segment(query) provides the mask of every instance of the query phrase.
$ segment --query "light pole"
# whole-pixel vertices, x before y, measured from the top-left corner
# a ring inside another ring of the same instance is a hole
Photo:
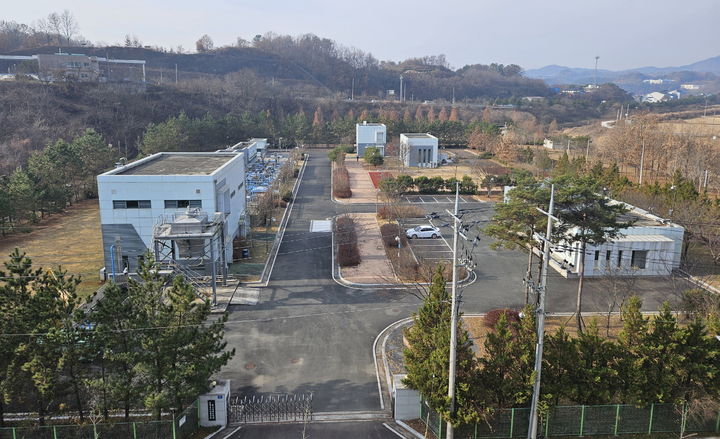
[[[595,62],[594,79],[594,83],[596,89],[597,87],[597,68],[598,64],[599,56],[595,56]]]

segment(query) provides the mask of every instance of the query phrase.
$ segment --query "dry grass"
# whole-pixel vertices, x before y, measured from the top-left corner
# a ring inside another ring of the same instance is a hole
[[[98,200],[85,200],[74,205],[64,213],[54,215],[47,220],[34,227],[30,233],[12,235],[4,238],[0,241],[0,253],[2,262],[7,260],[7,256],[17,247],[28,254],[36,267],[52,268],[60,265],[71,274],[81,275],[82,281],[78,291],[81,296],[87,296],[96,290],[100,285],[99,276],[99,269],[104,265],[102,251],[102,242],[100,224]]]
[[[464,316],[463,321],[466,328],[469,331],[471,339],[478,349],[477,356],[481,357],[485,354],[484,343],[487,335],[492,329],[487,327],[484,316]],[[556,332],[560,327],[564,327],[567,334],[572,337],[577,336],[577,329],[575,325],[575,318],[567,316],[548,316],[545,321],[545,334],[551,334]],[[618,314],[612,314],[610,320],[609,339],[616,339],[622,328],[622,322]],[[598,315],[596,316],[585,316],[584,320],[587,325],[595,317],[602,336],[606,336],[607,322],[607,316]]]

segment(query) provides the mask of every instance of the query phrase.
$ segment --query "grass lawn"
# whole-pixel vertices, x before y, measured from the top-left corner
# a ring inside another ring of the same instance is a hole
[[[82,282],[79,286],[79,294],[86,297],[100,286],[99,269],[103,266],[102,247],[98,200],[85,200],[74,205],[65,212],[53,215],[48,219],[33,227],[30,233],[19,233],[5,237],[0,242],[0,260],[4,262],[15,247],[25,252],[33,261],[35,267],[51,268],[60,265],[69,273],[81,276]]]

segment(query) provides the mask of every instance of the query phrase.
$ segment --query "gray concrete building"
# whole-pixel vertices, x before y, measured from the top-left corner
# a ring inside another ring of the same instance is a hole
[[[410,167],[429,167],[433,168],[438,166],[438,138],[428,133],[402,133],[400,136],[400,156],[405,166]]]

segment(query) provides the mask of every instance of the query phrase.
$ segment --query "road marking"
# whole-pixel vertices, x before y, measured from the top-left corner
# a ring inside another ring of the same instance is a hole
[[[455,201],[448,196],[446,196],[446,199],[449,201],[447,202],[452,202]]]
[[[405,438],[405,436],[401,434],[391,427],[386,423],[381,424],[386,427],[389,430],[399,437],[404,438]]]
[[[431,197],[436,201],[434,202],[439,202],[436,197]]]

